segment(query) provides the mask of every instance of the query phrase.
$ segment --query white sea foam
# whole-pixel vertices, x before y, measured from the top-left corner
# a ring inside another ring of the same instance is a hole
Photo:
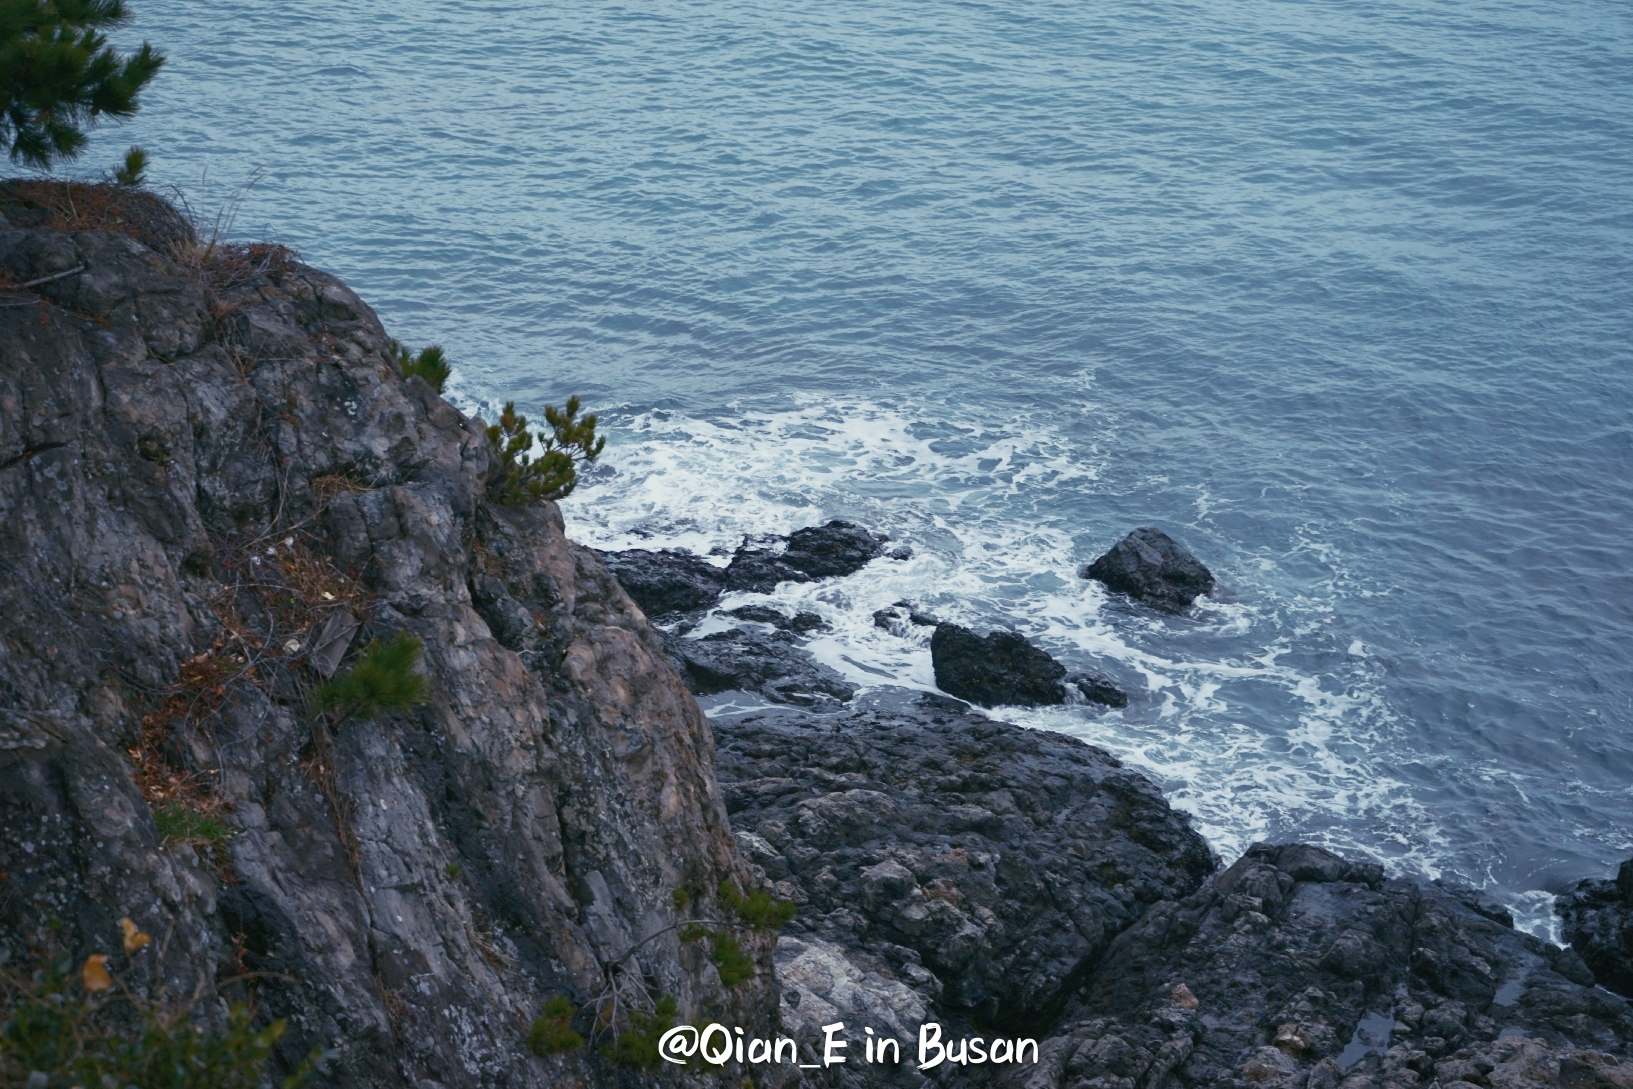
[[[996,712],[1023,725],[1064,732],[1103,747],[1153,776],[1228,862],[1255,840],[1297,838],[1380,858],[1393,869],[1435,878],[1448,841],[1436,820],[1394,770],[1411,747],[1373,680],[1375,664],[1344,638],[1318,671],[1305,664],[1332,621],[1333,598],[1274,598],[1274,558],[1252,566],[1269,573],[1231,600],[1201,602],[1192,621],[1181,624],[1111,604],[1103,588],[1074,574],[1083,559],[1073,534],[1103,537],[1127,527],[1073,525],[1066,498],[1093,488],[1097,468],[1069,438],[1040,425],[984,435],[973,428],[926,424],[933,407],[813,404],[721,422],[651,411],[612,421],[616,445],[565,508],[573,536],[602,549],[678,547],[714,556],[719,564],[747,537],[848,517],[913,548],[908,560],[881,559],[849,578],[781,586],[774,594],[729,594],[722,609],[758,600],[820,614],[830,627],[805,645],[815,657],[857,685],[935,689],[926,628],[897,634],[874,625],[873,613],[899,600],[983,631],[999,626],[1021,631],[1071,667],[1109,671],[1135,697],[1128,711],[1106,712],[1082,706]],[[1342,580],[1340,557],[1323,557]],[[1300,550],[1323,550],[1320,541],[1303,540]]]

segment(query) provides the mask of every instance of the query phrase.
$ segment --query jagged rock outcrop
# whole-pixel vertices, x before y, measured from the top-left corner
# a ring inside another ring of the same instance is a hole
[[[656,550],[630,549],[619,552],[602,552],[602,559],[630,596],[649,617],[656,618],[676,613],[686,613],[709,608],[721,595],[725,587],[725,570],[692,553],[676,549]]]
[[[1068,683],[1087,701],[1117,707],[1127,706],[1127,696],[1106,678],[1088,674],[1067,675],[1065,666],[1015,632],[994,631],[984,638],[959,625],[943,622],[937,624],[929,642],[937,687],[957,697],[985,707],[1059,705],[1069,700]],[[917,615],[909,611],[909,623],[918,623]]]
[[[784,581],[804,582],[854,573],[883,552],[883,541],[864,528],[835,519],[824,525],[800,529],[787,536],[766,536],[742,544],[727,567],[717,567],[693,553],[677,549],[659,550],[633,549],[602,553],[603,560],[649,617],[657,618],[706,610],[727,590],[767,593]]]
[[[546,995],[565,994],[582,1008],[615,986],[633,1003],[675,994],[683,1015],[765,1027],[775,1006],[768,937],[744,934],[760,974],[728,991],[703,948],[666,929],[688,915],[720,915],[719,883],[746,881],[715,778],[711,732],[646,619],[593,552],[568,542],[555,506],[496,507],[484,495],[493,466],[481,429],[417,379],[402,380],[376,316],[344,284],[272,247],[161,254],[122,232],[0,229],[0,941],[14,964],[50,945],[79,957],[97,950],[131,983],[190,994],[198,984],[253,973],[257,1007],[291,1022],[278,1056],[286,1067],[313,1046],[339,1049],[326,1084],[380,1089],[613,1083],[616,1077],[589,1048],[547,1058],[526,1051],[526,1028]],[[363,622],[353,645],[404,630],[421,639],[430,701],[408,712],[320,724],[308,712],[311,644],[341,608]],[[221,842],[161,835],[155,810],[202,808],[232,832]],[[161,941],[127,959],[118,949],[118,917],[127,914]]]
[[[801,905],[776,954],[784,987],[784,1024],[800,1025],[814,1017],[889,1017],[916,1032],[923,1019],[996,1022],[1042,1028],[1114,937],[1152,905],[1194,892],[1217,863],[1207,846],[1148,780],[1101,750],[1071,739],[958,712],[941,696],[926,704],[879,703],[845,715],[722,716],[714,721],[721,779],[740,845],[780,895]]]
[[[1200,596],[1210,594],[1216,585],[1212,573],[1182,545],[1156,527],[1142,527],[1133,531],[1104,554],[1078,572],[1080,577],[1101,582],[1109,589],[1156,608],[1171,612],[1183,612]]]
[[[1122,1084],[1152,1089],[1170,1078],[1184,1086],[1381,1089],[1464,1082],[1493,1089],[1516,1086],[1613,1086],[1629,1084],[1633,1017],[1625,1002],[1592,985],[1592,977],[1576,954],[1514,930],[1503,912],[1469,889],[1387,879],[1374,863],[1352,863],[1313,846],[1260,844],[1190,897],[1158,904],[1114,940],[1062,1018],[1063,1029],[1044,1043],[1038,1068],[1016,1072],[1004,1083],[1034,1089]]]
[[[883,552],[883,540],[850,522],[835,520],[822,526],[799,529],[785,538],[761,538],[753,548],[747,543],[738,549],[726,571],[726,581],[730,589],[765,593],[774,590],[777,584],[786,581],[802,582],[854,573]]]
[[[1563,937],[1582,958],[1603,986],[1633,999],[1633,859],[1622,863],[1615,880],[1587,880],[1581,882],[1556,900],[1556,911],[1563,919]]]

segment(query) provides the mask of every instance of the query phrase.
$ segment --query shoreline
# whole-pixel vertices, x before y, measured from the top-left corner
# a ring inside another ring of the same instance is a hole
[[[1371,1089],[1576,1062],[1588,1086],[1618,1086],[1633,1027],[1625,1001],[1602,997],[1576,955],[1516,933],[1475,893],[1400,880],[1305,845],[1255,846],[1221,872],[1210,848],[1148,778],[1086,743],[972,714],[956,700],[840,698],[796,654],[798,615],[747,620],[755,637],[715,641],[737,659],[681,657],[597,553],[570,541],[555,503],[505,505],[488,490],[497,465],[480,428],[418,377],[405,378],[374,312],[339,280],[277,252],[233,251],[223,266],[116,230],[0,227],[0,260],[20,304],[0,312],[5,357],[0,675],[0,866],[7,874],[0,941],[15,964],[56,942],[142,987],[180,989],[201,970],[217,982],[211,1009],[246,995],[290,1025],[273,1064],[289,1071],[311,1047],[339,1048],[328,1078],[339,1087],[657,1084],[644,1049],[663,1013],[747,1026],[759,1038],[826,1005],[871,1016],[923,1007],[951,1028],[1005,1022],[1033,1027],[1043,1054],[1024,1074],[1032,1089],[1196,1085]],[[425,703],[326,719],[312,710],[329,639],[343,664],[405,632],[420,649]],[[815,581],[882,553],[848,529],[745,550],[742,577],[775,587],[788,567]],[[784,719],[707,720],[684,683],[744,666],[787,699],[810,701]],[[1404,1026],[1345,1060],[1360,1024],[1385,1000]],[[121,915],[165,943],[113,952]]]

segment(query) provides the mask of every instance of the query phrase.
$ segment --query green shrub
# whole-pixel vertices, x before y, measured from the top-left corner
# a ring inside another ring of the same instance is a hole
[[[720,899],[749,927],[759,930],[778,930],[797,913],[797,905],[790,901],[776,900],[763,890],[757,889],[745,895],[732,883],[728,881],[722,883],[719,890]]]
[[[164,63],[165,57],[146,43],[126,58],[109,46],[103,31],[124,25],[131,17],[122,0],[0,0],[0,142],[7,144],[12,161],[47,170],[57,162],[76,158],[86,144],[85,130],[94,126],[101,114],[121,120],[135,115],[139,93]]]
[[[393,339],[392,345],[399,367],[405,380],[416,375],[422,378],[439,393],[443,392],[444,386],[451,372],[451,366],[440,345],[431,345],[414,354],[405,346]]]
[[[154,818],[158,831],[166,841],[219,843],[231,837],[232,829],[214,817],[194,811],[181,804],[166,804],[154,811]]]
[[[678,1009],[676,998],[665,996],[657,1002],[654,1013],[648,1014],[641,1011],[630,1011],[626,1025],[613,1041],[601,1049],[602,1055],[617,1066],[646,1070],[657,1070],[662,1063],[658,1048],[659,1038],[674,1025]]]
[[[120,167],[115,172],[114,179],[117,184],[128,187],[140,187],[146,183],[146,170],[149,164],[149,156],[146,150],[134,144],[127,152]]]
[[[576,1010],[566,997],[557,995],[545,1002],[541,1015],[532,1024],[528,1039],[528,1046],[536,1054],[543,1056],[563,1053],[574,1050],[583,1045],[585,1038],[570,1025]]]
[[[514,402],[507,402],[497,424],[487,428],[487,440],[500,465],[489,485],[490,496],[501,504],[518,504],[536,500],[558,500],[571,494],[577,483],[577,463],[594,462],[605,446],[605,438],[595,436],[597,417],[593,414],[577,419],[580,401],[570,396],[563,411],[547,405],[544,413],[552,433],[538,432],[537,439],[543,450],[537,459],[531,455],[536,435],[528,430],[528,419],[516,413]]]
[[[318,711],[339,711],[341,717],[367,717],[383,711],[402,709],[425,701],[427,684],[425,677],[414,671],[421,649],[420,639],[405,631],[400,631],[387,643],[375,638],[358,656],[352,668],[327,681],[318,689],[313,702]]]
[[[0,1006],[0,1085],[63,1088],[71,1086],[138,1086],[142,1089],[262,1089],[266,1060],[286,1026],[281,1020],[257,1029],[245,1005],[233,1005],[221,1033],[203,1030],[189,1019],[186,1008],[126,993],[113,1000],[71,979],[69,962],[56,960],[27,979],[6,976]],[[293,1089],[308,1080],[317,1059],[315,1055],[294,1075],[282,1081],[283,1089]],[[95,988],[106,993],[111,985],[104,973]],[[116,1001],[120,1017],[109,1015]]]
[[[725,930],[714,933],[711,960],[715,965],[722,983],[726,988],[731,988],[744,981],[752,978],[756,975],[753,959],[743,951],[737,939]]]

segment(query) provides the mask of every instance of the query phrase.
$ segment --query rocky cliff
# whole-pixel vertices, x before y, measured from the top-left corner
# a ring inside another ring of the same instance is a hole
[[[751,1064],[703,1084],[1006,1085],[1021,1089],[1517,1089],[1633,1089],[1633,1013],[1593,975],[1623,987],[1628,883],[1590,883],[1565,906],[1590,960],[1515,931],[1503,910],[1465,889],[1387,879],[1379,867],[1300,845],[1258,845],[1227,869],[1149,781],[1093,746],[996,722],[945,696],[855,695],[798,650],[813,618],[742,605],[726,638],[681,640],[728,579],[697,559],[669,553],[612,556],[618,574],[656,610],[697,613],[666,633],[654,629],[598,555],[567,540],[553,504],[498,505],[489,496],[497,465],[479,425],[399,368],[380,322],[346,286],[275,247],[202,248],[167,207],[129,193],[0,185],[0,967],[99,952],[133,991],[203,996],[194,1013],[208,1023],[233,999],[290,1022],[275,1065],[288,1070],[313,1048],[334,1051],[319,1083],[346,1089],[646,1085],[680,1079],[603,1058],[606,1030],[585,1047],[529,1049],[529,1027],[552,998],[572,1004],[571,1026],[591,1034],[598,1010],[631,1039],[666,997],[680,1017],[796,1036],[811,1063],[822,1025],[847,1022],[852,1061],[821,1070]],[[311,697],[323,679],[399,632],[418,639],[426,702],[380,713],[317,713]],[[829,577],[881,559],[882,544],[857,527],[838,522],[737,556],[744,580]],[[929,1020],[953,1037],[1034,1037],[1038,1062],[1000,1067],[953,1060],[918,1070],[917,1027]],[[756,688],[784,707],[705,720],[687,689]],[[779,941],[753,924],[736,891],[758,886],[799,907]],[[863,1062],[859,1029],[901,1040],[903,1062]],[[158,940],[121,953],[123,916]]]
[[[113,953],[112,967],[134,987],[190,995],[202,984],[290,1021],[279,1059],[286,1067],[313,1047],[337,1049],[328,1080],[355,1087],[598,1084],[613,1074],[588,1049],[542,1058],[525,1047],[529,1025],[548,996],[641,1011],[672,995],[681,1013],[765,1026],[775,1006],[768,936],[744,929],[740,943],[759,965],[756,977],[726,989],[704,943],[681,941],[678,921],[730,916],[717,899],[721,882],[746,882],[716,779],[711,731],[643,616],[593,554],[568,542],[554,505],[495,506],[484,495],[493,465],[482,431],[419,379],[402,380],[376,315],[339,281],[269,246],[200,251],[173,216],[112,217],[116,231],[15,225],[62,215],[13,191],[0,235],[0,898],[0,954],[20,964],[46,950]],[[429,701],[410,711],[330,722],[307,711],[320,664],[357,620],[351,648],[405,630],[420,640]],[[118,950],[119,917],[128,916],[159,941],[126,959]]]

